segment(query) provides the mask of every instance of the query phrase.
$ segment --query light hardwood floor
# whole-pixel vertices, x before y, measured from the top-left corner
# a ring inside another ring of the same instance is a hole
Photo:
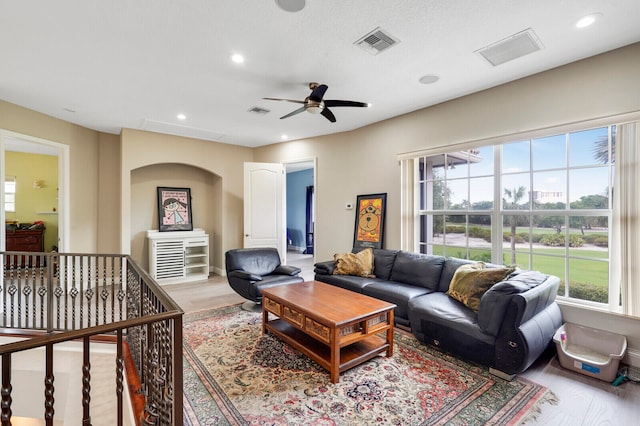
[[[640,425],[640,386],[628,381],[617,387],[605,382],[564,369],[560,366],[555,355],[555,349],[552,347],[544,354],[526,371],[519,375],[549,388],[557,395],[560,402],[556,405],[544,404],[541,412],[533,424],[570,426],[579,425]],[[188,284],[168,285],[163,287],[186,313],[239,303],[245,301],[229,287],[226,277],[212,276],[208,281]],[[313,280],[313,257],[289,252],[287,264],[301,267],[303,279]]]

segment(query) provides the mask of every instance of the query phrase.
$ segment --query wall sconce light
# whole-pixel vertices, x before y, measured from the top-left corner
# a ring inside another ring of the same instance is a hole
[[[43,187],[43,184],[41,180],[39,179],[34,179],[33,184],[33,188],[34,188],[38,189]]]

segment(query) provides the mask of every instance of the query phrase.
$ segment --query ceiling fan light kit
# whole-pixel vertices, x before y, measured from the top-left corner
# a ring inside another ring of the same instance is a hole
[[[312,101],[309,101],[309,103],[307,107],[306,106],[306,111],[313,114],[317,114],[321,113],[324,108],[324,104],[320,103],[316,103]]]
[[[368,103],[344,100],[324,100],[324,95],[328,88],[328,86],[324,84],[319,84],[315,82],[312,82],[308,84],[312,92],[304,101],[278,98],[262,98],[268,100],[282,101],[303,104],[303,106],[279,118],[282,119],[287,118],[305,111],[314,114],[321,114],[327,119],[332,122],[336,122],[335,115],[330,111],[329,107],[369,107]]]

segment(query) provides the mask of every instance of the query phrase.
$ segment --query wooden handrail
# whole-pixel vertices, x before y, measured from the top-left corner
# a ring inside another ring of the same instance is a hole
[[[18,352],[44,346],[48,344],[55,344],[82,339],[88,337],[105,334],[137,326],[140,326],[160,321],[177,318],[183,315],[183,311],[173,311],[118,322],[106,325],[94,326],[89,328],[63,332],[57,332],[43,336],[34,337],[24,340],[4,344],[0,346],[0,356],[6,354]]]

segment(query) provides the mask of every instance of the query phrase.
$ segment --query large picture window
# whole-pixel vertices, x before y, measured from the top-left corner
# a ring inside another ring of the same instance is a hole
[[[608,126],[581,131],[443,153],[414,158],[416,180],[417,232],[416,247],[420,252],[465,258],[538,270],[561,278],[559,296],[595,304],[610,304],[609,274],[613,184],[615,159],[616,126]]]

